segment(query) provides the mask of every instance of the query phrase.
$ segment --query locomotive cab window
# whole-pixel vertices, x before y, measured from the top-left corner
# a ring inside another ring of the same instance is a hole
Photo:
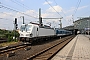
[[[29,31],[31,30],[32,25],[27,25],[26,30]]]
[[[22,31],[30,31],[32,26],[33,25],[22,25],[20,29]]]

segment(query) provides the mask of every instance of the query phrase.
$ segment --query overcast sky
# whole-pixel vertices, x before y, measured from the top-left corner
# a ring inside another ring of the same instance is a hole
[[[1,28],[6,29],[10,29],[10,30],[14,28],[13,22],[16,17],[18,20],[18,22],[19,28],[22,23],[22,17],[20,16],[24,16],[25,20],[25,23],[34,22],[38,22],[39,18],[38,20],[39,13],[38,11],[40,7],[41,9],[42,14],[41,12],[42,19],[43,18],[59,18],[63,17],[64,18],[60,20],[62,20],[62,25],[63,27],[68,26],[73,24],[73,19],[75,22],[78,18],[76,17],[86,17],[90,16],[90,0],[0,0],[0,30]],[[49,25],[46,23],[51,23],[51,27],[59,27],[59,19],[43,19],[43,23]]]

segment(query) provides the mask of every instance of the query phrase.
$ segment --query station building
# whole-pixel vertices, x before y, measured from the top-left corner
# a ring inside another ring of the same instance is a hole
[[[77,30],[81,33],[87,34],[90,34],[90,17],[85,17],[87,18],[82,18],[78,20],[74,21],[74,29],[79,29]]]

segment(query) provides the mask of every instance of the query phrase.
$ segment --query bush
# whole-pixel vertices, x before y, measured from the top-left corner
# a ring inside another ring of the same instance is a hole
[[[13,41],[17,41],[17,39],[14,39],[12,38],[15,36],[17,38],[19,37],[19,33],[18,32],[14,30],[13,31],[5,30],[1,30],[0,28],[0,38],[5,38],[9,41],[7,42]]]
[[[13,37],[12,36],[8,36],[8,42],[9,42],[13,41]]]

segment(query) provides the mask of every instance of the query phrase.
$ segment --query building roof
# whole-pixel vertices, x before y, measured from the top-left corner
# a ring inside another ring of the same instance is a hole
[[[70,30],[74,29],[74,26],[72,24],[71,26],[67,26],[63,28],[65,29],[69,29]]]
[[[90,20],[90,17],[85,17],[87,18],[82,18],[75,21],[73,22],[76,22],[84,20]]]

